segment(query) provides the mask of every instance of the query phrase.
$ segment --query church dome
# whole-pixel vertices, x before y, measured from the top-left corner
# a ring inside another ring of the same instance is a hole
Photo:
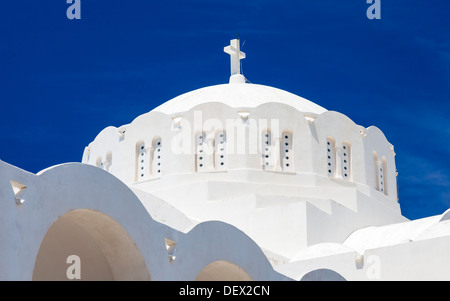
[[[137,117],[129,124],[117,128],[112,126],[105,128],[85,149],[82,162],[99,167],[113,175],[132,188],[157,220],[165,222],[167,212],[173,212],[173,207],[191,220],[177,221],[177,227],[185,229],[193,223],[211,220],[220,220],[236,225],[266,249],[285,258],[295,257],[299,250],[313,243],[344,241],[352,232],[365,226],[386,224],[403,221],[397,196],[395,153],[381,130],[373,126],[367,128],[356,124],[344,114],[326,109],[290,92],[264,85],[248,83],[240,71],[239,60],[246,57],[239,49],[239,40],[233,40],[225,52],[231,54],[231,74],[229,83],[205,87],[180,95]],[[255,233],[255,222],[271,230]],[[325,251],[337,251],[334,247]]]
[[[182,94],[135,118],[131,123],[118,128],[111,126],[104,129],[85,149],[82,162],[99,167],[109,172],[127,184],[150,193],[173,188],[174,183],[185,183],[187,188],[183,196],[193,192],[187,183],[201,183],[209,187],[213,183],[226,183],[216,190],[226,189],[227,196],[244,188],[230,189],[234,182],[243,183],[248,194],[259,193],[268,187],[273,195],[279,190],[282,195],[306,198],[330,199],[353,210],[357,204],[355,191],[376,199],[391,211],[383,214],[397,216],[399,209],[397,198],[396,168],[393,148],[379,128],[372,126],[366,128],[356,124],[344,114],[328,110],[306,99],[289,92],[269,86],[249,83],[240,72],[240,60],[246,56],[239,49],[238,40],[232,40],[230,45],[223,50],[231,56],[231,74],[229,83],[210,86]]]
[[[328,110],[306,99],[286,91],[268,86],[256,84],[234,83],[226,84],[216,85],[198,89],[181,95],[174,98],[154,109],[156,111],[164,113],[169,115],[188,111],[197,105],[216,102],[224,104],[232,108],[255,108],[261,105],[268,103],[284,104],[292,107],[301,112],[320,114]]]

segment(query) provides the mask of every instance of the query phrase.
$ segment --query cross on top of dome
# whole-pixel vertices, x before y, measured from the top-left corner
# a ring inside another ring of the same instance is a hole
[[[240,51],[240,40],[238,39],[234,39],[230,41],[230,45],[225,47],[224,48],[224,52],[230,54],[231,72],[230,83],[235,82],[245,82],[245,78],[241,75],[240,64],[240,60],[245,58],[246,56],[244,52]]]

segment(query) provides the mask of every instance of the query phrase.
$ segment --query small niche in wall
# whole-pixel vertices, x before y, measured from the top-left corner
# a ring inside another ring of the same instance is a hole
[[[112,153],[110,150],[106,155],[106,159],[103,165],[104,165],[104,169],[109,172],[111,172],[112,164]]]
[[[15,198],[16,205],[20,206],[24,204],[25,201],[22,195],[25,190],[27,187],[26,185],[16,181],[10,180],[10,182]]]

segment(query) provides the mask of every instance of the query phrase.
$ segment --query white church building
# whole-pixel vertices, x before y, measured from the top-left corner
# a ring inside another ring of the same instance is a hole
[[[223,50],[231,56],[231,76],[228,83],[203,88],[183,94],[136,118],[129,124],[118,127],[107,126],[84,150],[81,162],[56,165],[34,174],[0,160],[0,280],[265,280],[269,281],[326,280],[450,280],[450,213],[410,221],[402,215],[398,200],[394,148],[378,128],[358,126],[344,114],[328,110],[304,98],[276,88],[248,82],[240,71],[241,60],[245,57],[236,38]]]

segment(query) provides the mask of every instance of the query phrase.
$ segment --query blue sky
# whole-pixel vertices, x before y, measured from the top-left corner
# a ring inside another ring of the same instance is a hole
[[[123,125],[175,96],[198,88],[227,82],[229,77],[229,57],[222,48],[239,35],[247,56],[243,63],[243,73],[251,82],[280,88],[308,99],[324,107],[347,115],[356,123],[366,127],[374,125],[380,128],[395,148],[400,202],[403,214],[411,219],[440,214],[450,207],[450,102],[450,36],[449,1],[381,0],[381,20],[369,20],[366,16],[367,0],[276,1],[268,0],[224,1],[81,0],[81,20],[69,20],[65,14],[69,4],[64,0],[23,0],[19,1],[3,1],[0,8],[0,129],[0,159],[34,173],[56,164],[81,161],[83,150],[104,127]]]

